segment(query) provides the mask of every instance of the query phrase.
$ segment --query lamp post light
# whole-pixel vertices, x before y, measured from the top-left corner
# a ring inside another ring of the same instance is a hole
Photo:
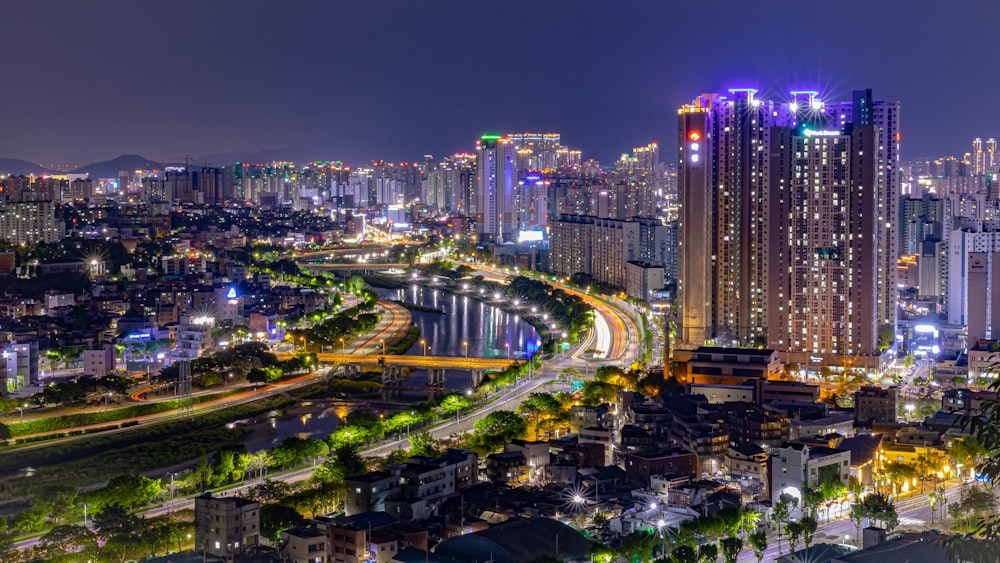
[[[469,345],[468,341],[464,341],[463,344],[463,345],[465,349],[465,356],[467,360],[469,357]]]
[[[111,391],[105,395],[105,410],[109,410],[109,401],[112,395]]]
[[[344,337],[340,337],[339,341],[340,341],[342,348],[342,354],[346,353],[346,346]]]
[[[915,407],[916,406],[912,404],[913,403],[905,405],[905,409],[907,413],[907,422],[910,422],[913,411]]]
[[[26,405],[19,405],[17,408],[19,412],[20,418],[20,422],[24,421],[23,415],[24,409]]]
[[[510,345],[509,343],[505,343],[506,355],[506,359],[509,360],[510,360]]]
[[[421,339],[421,343],[423,350],[423,356],[425,356],[426,358],[427,352],[427,343],[425,339]]]
[[[382,355],[385,356],[386,354],[386,349],[385,340],[383,339],[381,340],[382,350]]]

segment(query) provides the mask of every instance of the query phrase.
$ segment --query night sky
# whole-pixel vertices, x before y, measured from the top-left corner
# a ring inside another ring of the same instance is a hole
[[[324,158],[359,164],[374,158],[406,160],[470,149],[481,132],[560,131],[564,143],[606,163],[629,148],[657,140],[665,148],[660,158],[672,160],[677,107],[702,92],[752,85],[770,99],[784,99],[788,90],[814,87],[830,98],[847,98],[853,88],[872,87],[877,98],[901,99],[902,158],[966,153],[973,137],[1000,137],[1000,3],[995,0],[855,0],[836,2],[728,2],[553,0],[500,1],[418,0],[386,1],[151,1],[8,0],[4,2],[0,52],[4,81],[0,91],[0,157],[21,158],[41,163],[84,163],[136,152],[156,161],[273,149],[291,159]]]

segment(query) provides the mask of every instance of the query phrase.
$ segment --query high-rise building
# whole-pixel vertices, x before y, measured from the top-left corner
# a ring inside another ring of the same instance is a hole
[[[715,339],[732,344],[748,344],[762,341],[766,332],[768,273],[766,243],[768,145],[771,126],[776,123],[776,109],[773,103],[757,98],[755,89],[733,89],[728,96],[705,94],[679,109],[678,140],[678,176],[680,209],[678,238],[679,252],[679,291],[682,322],[681,342],[696,345]]]
[[[65,225],[61,219],[56,218],[54,204],[50,201],[39,201],[35,202],[19,202],[5,203],[0,206],[0,238],[16,245],[35,245],[39,243],[53,243],[59,241],[64,235]]]
[[[516,169],[514,145],[511,140],[495,135],[483,135],[477,144],[477,170],[476,185],[477,207],[476,212],[477,232],[483,241],[512,240],[516,234],[517,219],[516,210]]]
[[[779,255],[768,249],[778,230],[773,224],[775,212],[772,136],[777,127],[791,128],[780,133],[802,146],[816,139],[844,137],[836,143],[841,147],[863,133],[859,127],[870,127],[875,139],[869,150],[876,162],[870,179],[852,177],[850,189],[861,189],[860,181],[871,182],[871,205],[864,220],[872,219],[870,236],[876,243],[872,271],[876,281],[874,289],[877,335],[881,332],[891,335],[895,322],[895,311],[898,192],[899,103],[874,100],[870,90],[855,90],[851,101],[830,103],[822,101],[817,91],[793,91],[788,103],[774,103],[758,98],[754,89],[732,89],[728,95],[705,94],[679,109],[678,142],[678,292],[682,319],[681,342],[692,346],[712,341],[722,344],[751,345],[776,340],[770,337],[777,302],[772,298],[776,284],[769,278],[780,271],[771,264]],[[798,230],[829,228],[829,220],[805,210],[804,201]],[[824,131],[823,135],[804,135],[805,129]],[[799,170],[793,180],[804,181],[804,169]]]
[[[878,282],[879,208],[879,181],[878,129],[872,125],[846,125],[843,130],[822,128],[826,120],[819,119],[814,125],[804,122],[797,127],[776,127],[772,130],[770,148],[770,269],[769,346],[787,353],[826,356],[872,356],[877,354],[879,346]]]

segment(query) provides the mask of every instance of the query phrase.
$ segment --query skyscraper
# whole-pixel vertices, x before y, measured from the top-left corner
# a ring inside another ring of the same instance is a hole
[[[806,123],[795,127],[775,127],[771,134],[770,213],[771,296],[769,322],[769,345],[786,353],[837,356],[872,356],[878,352],[878,308],[879,182],[878,129],[871,125],[846,125],[843,130],[812,127]]]
[[[705,94],[679,109],[678,140],[678,293],[682,323],[681,342],[692,346],[711,341],[727,345],[750,345],[780,342],[786,351],[795,349],[795,340],[776,336],[778,331],[787,332],[788,326],[772,327],[776,308],[783,305],[789,294],[774,295],[778,283],[770,278],[788,273],[770,263],[779,259],[788,265],[792,257],[779,255],[773,241],[787,236],[774,222],[788,220],[775,212],[775,189],[789,189],[774,182],[786,177],[788,169],[771,170],[777,163],[772,135],[781,135],[781,147],[813,147],[812,138],[837,140],[838,150],[851,144],[872,141],[865,154],[875,159],[870,176],[850,176],[850,189],[864,190],[867,204],[865,220],[872,219],[869,231],[859,231],[858,218],[837,227],[847,234],[858,233],[873,242],[874,260],[863,267],[872,269],[876,343],[880,330],[891,337],[895,319],[896,263],[896,221],[898,193],[899,102],[874,101],[870,90],[856,90],[849,102],[824,102],[815,90],[791,91],[789,100],[779,103],[759,99],[755,89],[732,89],[727,95]],[[794,226],[799,235],[816,230],[832,238],[834,230],[829,218],[803,208],[786,207],[795,202],[784,201],[782,209],[806,223]],[[837,345],[837,350],[867,350],[867,334],[851,336],[851,344]],[[795,180],[804,180],[805,169],[799,169]],[[862,314],[853,304],[849,309],[852,315]],[[829,184],[831,190],[844,189],[842,185]],[[804,130],[825,132],[806,136]],[[832,170],[819,180],[831,180]],[[821,158],[819,166],[831,166]],[[798,347],[805,349],[801,336]]]
[[[477,231],[481,240],[490,241],[512,240],[515,235],[516,221],[516,170],[514,145],[509,139],[495,135],[483,135],[477,144],[477,166],[476,189],[477,204],[476,213]]]
[[[733,89],[728,96],[705,94],[679,110],[678,143],[679,150],[678,171],[680,210],[678,232],[679,259],[678,270],[683,342],[697,346],[715,338],[726,344],[746,345],[763,342],[766,332],[767,290],[767,260],[766,243],[768,142],[771,127],[777,120],[774,104],[757,98],[755,89]]]

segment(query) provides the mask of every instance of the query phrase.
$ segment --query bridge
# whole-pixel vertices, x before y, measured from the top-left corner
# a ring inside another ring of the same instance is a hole
[[[500,358],[472,358],[445,356],[412,356],[408,355],[352,354],[320,353],[316,355],[320,363],[335,364],[355,364],[364,366],[389,365],[407,367],[456,369],[478,370],[487,369],[504,369],[515,364],[515,360]],[[288,359],[295,355],[289,352],[282,352],[275,355],[280,359]]]
[[[360,377],[365,366],[376,366],[382,369],[382,397],[387,399],[397,395],[402,391],[403,383],[408,374],[407,368],[421,368],[426,369],[428,376],[427,388],[433,393],[445,393],[445,369],[456,369],[467,370],[471,372],[473,387],[478,387],[485,377],[487,370],[501,370],[517,363],[513,360],[490,358],[474,358],[437,356],[375,355],[318,353],[318,362],[343,366],[345,376],[349,378]],[[276,353],[281,360],[291,357],[291,353]]]

